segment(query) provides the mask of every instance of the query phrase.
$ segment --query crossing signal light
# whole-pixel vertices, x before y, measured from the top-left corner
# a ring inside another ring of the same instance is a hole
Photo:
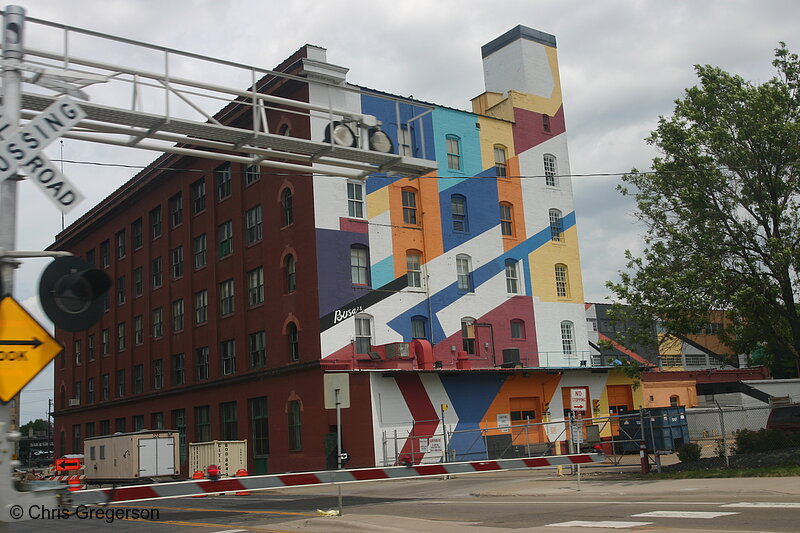
[[[86,330],[98,321],[103,312],[103,296],[111,286],[111,280],[104,272],[95,268],[80,258],[71,256],[57,258],[43,270],[39,285],[39,295],[41,304],[44,311],[57,327],[63,330],[73,332]]]
[[[219,480],[220,476],[220,470],[219,466],[215,465],[210,465],[207,469],[207,476],[209,480],[215,481]]]

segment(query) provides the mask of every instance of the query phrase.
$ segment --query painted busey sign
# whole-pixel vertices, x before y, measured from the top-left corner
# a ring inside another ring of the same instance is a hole
[[[347,319],[352,317],[359,313],[363,312],[371,306],[376,304],[386,298],[407,287],[407,276],[404,275],[375,290],[373,290],[355,300],[348,302],[331,312],[325,315],[320,318],[320,330],[324,331]]]

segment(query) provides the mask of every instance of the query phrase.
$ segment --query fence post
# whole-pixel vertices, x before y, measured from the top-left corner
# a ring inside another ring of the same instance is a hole
[[[713,400],[717,406],[719,413],[721,433],[722,433],[723,452],[726,464],[726,468],[730,468],[727,439],[724,420],[724,413],[720,405],[717,400]]]
[[[488,420],[486,420],[486,429],[480,428],[484,442],[486,456],[486,460],[489,460],[488,440],[487,436],[488,430]]]

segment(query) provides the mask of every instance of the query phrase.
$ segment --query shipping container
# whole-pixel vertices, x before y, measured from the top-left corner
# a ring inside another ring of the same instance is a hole
[[[247,470],[247,440],[229,441],[214,441],[193,443],[189,443],[189,474],[199,471],[205,473],[208,466],[217,465],[220,469],[220,477],[234,477],[239,469]]]
[[[178,431],[164,430],[151,431],[145,430],[132,433],[118,433],[111,435],[89,438],[84,440],[85,471],[88,482],[101,483],[148,480],[158,480],[179,477],[179,461]]]

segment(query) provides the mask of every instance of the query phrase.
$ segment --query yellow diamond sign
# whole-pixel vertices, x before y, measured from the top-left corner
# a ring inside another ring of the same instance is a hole
[[[14,398],[51,360],[64,349],[18,302],[8,296],[0,300],[0,400],[7,402]]]

